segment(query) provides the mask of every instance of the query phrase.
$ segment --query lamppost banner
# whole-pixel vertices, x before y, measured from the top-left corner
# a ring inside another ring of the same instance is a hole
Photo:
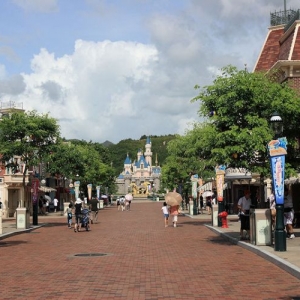
[[[285,167],[285,156],[287,153],[286,148],[287,142],[286,138],[280,138],[277,140],[273,140],[269,142],[268,147],[270,158],[271,166],[272,180],[273,186],[276,202],[276,204],[284,204],[284,189]]]
[[[92,188],[92,184],[88,184],[87,186],[88,194],[88,199],[91,200]]]
[[[198,174],[194,174],[191,179],[192,183],[192,195],[194,199],[197,198],[197,190],[198,178]]]
[[[37,178],[33,178],[32,181],[32,200],[33,204],[37,204],[38,200],[38,193],[39,183],[39,179]]]
[[[225,166],[221,165],[217,167],[216,168],[216,177],[217,195],[217,199],[219,202],[223,201],[223,190],[224,182],[225,170]]]
[[[80,181],[76,181],[74,182],[75,192],[75,198],[76,200],[79,196],[79,193]]]
[[[96,186],[97,196],[98,201],[100,198],[100,186]]]

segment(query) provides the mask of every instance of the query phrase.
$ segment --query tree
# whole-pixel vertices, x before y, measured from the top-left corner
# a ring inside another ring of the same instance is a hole
[[[54,176],[61,177],[66,177],[70,179],[80,179],[81,190],[86,192],[87,188],[87,184],[91,183],[95,186],[104,183],[109,186],[111,191],[114,191],[113,184],[109,181],[113,180],[113,170],[111,166],[103,162],[99,151],[100,149],[98,144],[89,143],[80,141],[80,143],[66,142],[58,143],[53,150],[53,151],[47,158],[48,171]]]
[[[213,127],[205,124],[194,124],[194,128],[186,133],[184,136],[177,135],[175,139],[169,142],[167,147],[168,153],[165,163],[162,168],[162,177],[163,185],[168,188],[171,189],[180,185],[185,189],[190,188],[189,185],[190,178],[192,174],[197,174],[205,181],[214,176],[214,172],[215,162],[209,157],[212,145],[210,137],[214,136]]]
[[[12,166],[14,157],[16,156],[20,156],[21,160],[24,164],[23,173],[23,187],[25,191],[25,184],[26,176],[30,167],[33,167],[39,165],[51,150],[59,138],[60,133],[59,131],[59,127],[56,120],[48,116],[48,114],[39,114],[35,111],[21,112],[12,111],[8,116],[3,117],[0,123],[0,152],[2,156],[0,160],[8,166]],[[15,166],[15,172],[17,167]]]
[[[289,145],[287,159],[291,168],[287,169],[288,173],[299,167],[299,163],[295,158],[294,147],[295,149],[295,138],[299,138],[298,122],[300,114],[299,96],[296,91],[286,84],[280,84],[261,73],[250,73],[246,70],[238,71],[234,66],[228,66],[222,69],[222,74],[215,79],[212,85],[203,87],[200,92],[192,101],[201,101],[199,115],[208,119],[208,124],[213,127],[215,134],[207,137],[212,141],[211,146],[211,153],[210,157],[218,164],[223,164],[234,167],[243,167],[248,169],[253,172],[257,172],[261,174],[265,174],[269,172],[268,159],[268,154],[266,150],[267,143],[273,138],[273,134],[270,129],[269,120],[272,113],[276,111],[281,115],[284,121],[284,131],[283,136],[287,137]],[[195,87],[199,90],[199,85]]]

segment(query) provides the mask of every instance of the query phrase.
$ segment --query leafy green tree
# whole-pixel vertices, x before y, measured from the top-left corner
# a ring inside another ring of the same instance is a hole
[[[93,183],[93,189],[104,182],[109,185],[110,191],[114,191],[113,184],[109,181],[113,180],[113,170],[111,166],[102,162],[99,150],[99,146],[95,147],[95,144],[81,141],[80,143],[66,142],[59,143],[48,157],[48,170],[53,176],[66,177],[75,180],[80,180],[80,190],[84,191],[87,195],[87,184]]]
[[[299,137],[299,132],[298,125],[300,114],[299,96],[296,91],[286,84],[280,84],[271,80],[272,79],[261,73],[250,73],[246,70],[238,70],[232,66],[228,66],[222,69],[222,74],[215,79],[212,85],[206,86],[199,93],[192,101],[201,101],[199,115],[208,119],[208,124],[213,127],[214,134],[206,137],[211,140],[209,151],[211,151],[210,158],[218,164],[223,164],[234,167],[244,167],[253,172],[257,172],[261,174],[265,174],[269,172],[269,162],[266,147],[269,141],[273,138],[273,134],[270,128],[269,120],[273,112],[276,111],[280,114],[284,122],[284,129],[283,136],[287,137],[289,143],[287,161],[291,164],[287,171],[290,172],[299,167],[299,161],[297,161],[295,153],[295,139]],[[195,87],[199,90],[199,85]]]
[[[23,178],[23,187],[25,190],[25,184],[26,176],[30,168],[39,165],[53,148],[59,138],[60,132],[56,119],[49,117],[48,114],[39,114],[35,111],[23,112],[13,111],[9,114],[1,119],[0,124],[0,152],[2,156],[0,160],[8,166],[13,167],[13,160],[15,156],[20,156],[23,163],[24,161]]]
[[[214,176],[214,169],[215,163],[209,157],[211,146],[209,143],[211,142],[210,138],[212,135],[213,127],[200,124],[195,124],[193,129],[189,131],[188,130],[184,136],[177,135],[175,139],[168,144],[168,156],[162,168],[162,177],[163,185],[168,188],[171,189],[180,185],[185,189],[190,188],[189,185],[190,178],[192,174],[198,174],[199,177],[205,180]]]

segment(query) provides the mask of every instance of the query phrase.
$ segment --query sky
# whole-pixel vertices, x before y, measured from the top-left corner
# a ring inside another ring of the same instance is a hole
[[[107,140],[116,143],[125,139],[138,139],[142,136],[182,134],[189,130],[194,122],[201,122],[198,112],[201,102],[191,103],[191,99],[200,92],[194,89],[195,84],[203,87],[212,84],[215,77],[220,74],[220,69],[230,64],[240,69],[247,67],[252,72],[270,27],[270,13],[284,9],[284,0],[0,0],[0,101],[3,105],[9,102],[23,107],[27,111],[35,110],[42,114],[48,114],[57,120],[60,126],[61,136],[67,139],[76,139],[102,143]],[[300,9],[299,0],[286,0],[286,9]]]

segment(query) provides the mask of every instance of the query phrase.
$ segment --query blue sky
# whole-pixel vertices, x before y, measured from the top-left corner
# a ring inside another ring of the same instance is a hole
[[[97,142],[111,141],[115,143],[126,138],[138,139],[143,135],[182,134],[195,122],[201,121],[197,114],[200,103],[189,103],[196,93],[193,88],[196,84],[203,86],[211,83],[221,68],[229,64],[242,68],[247,64],[248,69],[252,71],[268,31],[270,13],[282,9],[285,0],[120,0],[0,0],[0,102],[12,101],[22,103],[25,110],[36,110],[42,113],[47,113],[58,119],[63,137],[90,140]],[[300,8],[297,0],[287,0],[287,8]]]

